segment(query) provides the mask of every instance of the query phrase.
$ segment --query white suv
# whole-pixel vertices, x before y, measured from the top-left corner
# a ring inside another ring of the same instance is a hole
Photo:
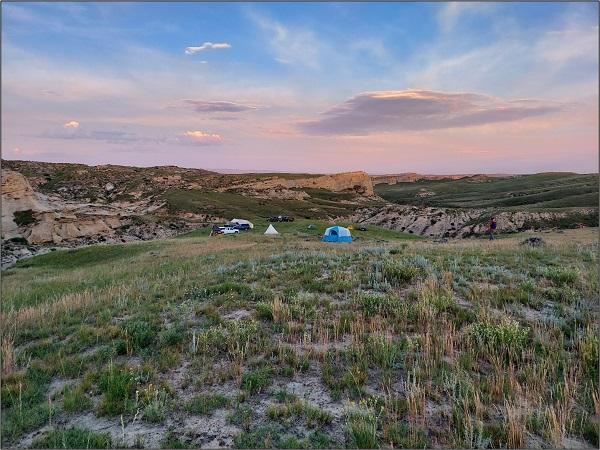
[[[238,234],[239,232],[239,230],[235,228],[231,227],[219,227],[223,234]]]

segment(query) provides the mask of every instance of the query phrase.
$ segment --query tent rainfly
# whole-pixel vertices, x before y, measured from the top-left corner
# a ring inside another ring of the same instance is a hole
[[[271,223],[265,232],[264,235],[277,235],[279,234],[275,228],[274,228],[272,224]]]
[[[333,226],[326,229],[322,240],[325,242],[352,242],[352,237],[350,232],[347,228],[339,226]]]
[[[243,219],[239,219],[235,218],[230,221],[230,223],[238,224],[241,225],[241,224],[245,224],[249,225],[250,229],[253,229],[254,227],[253,223],[250,222],[250,221]]]

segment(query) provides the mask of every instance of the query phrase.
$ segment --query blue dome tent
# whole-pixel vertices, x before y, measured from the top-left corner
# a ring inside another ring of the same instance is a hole
[[[325,242],[352,242],[352,237],[350,232],[347,228],[339,226],[334,226],[326,229],[322,240]]]

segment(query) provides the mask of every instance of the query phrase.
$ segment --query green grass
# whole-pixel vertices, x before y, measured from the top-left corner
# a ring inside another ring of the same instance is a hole
[[[276,225],[283,233],[275,239],[261,236],[267,222],[258,220],[257,231],[230,237],[191,236],[163,241],[150,252],[128,253],[129,244],[123,245],[124,259],[100,252],[94,262],[83,266],[42,264],[15,267],[3,273],[2,294],[7,331],[3,336],[2,445],[16,447],[31,434],[44,428],[42,446],[99,446],[95,436],[58,427],[82,416],[106,426],[113,436],[120,436],[122,419],[127,433],[132,423],[152,429],[164,447],[198,446],[205,442],[197,423],[233,424],[215,430],[216,439],[246,448],[405,447],[508,446],[512,431],[524,429],[545,447],[555,444],[564,428],[566,436],[590,445],[596,444],[594,395],[598,391],[597,228],[544,234],[546,245],[535,249],[519,245],[525,236],[517,234],[498,241],[459,240],[441,244],[391,232],[387,235],[373,227],[349,246],[324,244],[318,239],[327,223],[316,220],[316,230],[308,230],[310,219]],[[53,389],[67,381],[67,388]]]
[[[79,428],[68,428],[70,429],[56,430],[52,431],[45,434],[41,437],[36,439],[31,446],[33,448],[46,448],[55,449],[59,448],[76,449],[92,449],[113,448],[111,437],[109,433],[99,433]]]
[[[216,395],[203,394],[205,395],[198,395],[186,404],[185,409],[191,413],[203,415],[210,415],[217,409],[230,405],[230,399],[222,395],[214,394]]]
[[[403,182],[392,185],[380,184],[375,186],[376,193],[387,200],[397,203],[460,208],[481,208],[485,207],[502,208],[537,208],[598,207],[598,175],[594,174],[583,175],[566,172],[562,173],[545,173],[530,175],[513,176],[508,178],[490,178],[483,181],[478,179],[466,178],[455,180],[419,180],[415,182]],[[433,196],[421,197],[416,196],[422,190],[433,192]]]
[[[359,231],[358,228],[362,224],[351,223],[342,221],[333,223],[317,220],[295,218],[294,222],[276,222],[272,224],[280,234],[281,239],[291,237],[295,239],[300,238],[315,240],[320,240],[327,228],[335,224],[347,227],[351,226],[354,228],[351,233],[355,241],[388,241],[417,240],[422,239],[422,237],[394,230],[390,230],[382,227],[370,225],[365,225],[367,231]],[[238,235],[220,235],[215,238],[220,239],[235,239],[245,237],[255,237],[263,239],[268,239],[272,237],[262,236],[270,223],[267,219],[263,218],[250,217],[249,219],[254,225],[254,229],[242,232]],[[209,236],[210,232],[210,228],[203,228],[179,235],[178,238],[188,238],[205,236]],[[309,228],[310,224],[314,226]]]
[[[111,364],[105,372],[101,374],[98,384],[100,391],[104,394],[98,410],[98,414],[112,416],[124,413],[130,410],[133,406],[133,402],[132,397],[135,380],[133,374],[127,368]]]
[[[266,217],[283,214],[303,218],[322,218],[330,216],[342,216],[352,212],[358,206],[347,204],[342,204],[325,200],[318,198],[302,200],[283,200],[275,198],[263,199],[227,192],[223,192],[195,190],[171,189],[165,192],[164,197],[167,202],[169,210],[173,213],[185,211],[207,214],[230,219],[236,217]]]
[[[40,255],[34,258],[22,259],[16,265],[16,267],[25,268],[49,268],[54,270],[80,268],[86,268],[97,264],[110,262],[117,263],[124,259],[130,259],[135,256],[148,251],[161,245],[158,241],[151,243],[120,244],[104,245],[98,245],[76,249],[64,250],[59,250]]]

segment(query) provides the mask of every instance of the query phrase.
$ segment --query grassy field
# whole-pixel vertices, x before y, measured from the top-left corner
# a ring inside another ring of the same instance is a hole
[[[516,176],[508,178],[491,178],[484,180],[469,178],[454,180],[420,180],[416,182],[404,182],[393,185],[379,184],[375,186],[376,193],[387,200],[395,203],[460,208],[479,208],[490,207],[506,209],[539,208],[598,207],[598,174],[583,175],[571,173],[543,173],[541,174]],[[418,193],[429,192],[434,195],[419,197]]]
[[[294,240],[298,238],[314,241],[319,241],[322,237],[327,227],[334,225],[339,225],[347,227],[352,226],[353,230],[351,232],[355,242],[364,241],[390,241],[423,239],[419,236],[375,226],[366,226],[367,231],[358,231],[359,224],[344,222],[326,222],[318,220],[300,219],[296,219],[292,222],[274,222],[273,225],[281,235],[279,238],[284,239],[290,239]],[[218,236],[219,239],[224,239],[237,238],[244,235],[255,236],[262,236],[269,225],[268,220],[263,218],[254,218],[250,220],[254,224],[254,229],[242,232],[238,236],[224,235]],[[179,235],[178,238],[187,238],[205,236],[209,236],[211,228],[209,227],[195,230],[191,232]]]
[[[598,229],[570,230],[563,233],[543,233],[546,245],[536,248],[520,245],[523,234],[495,241],[469,240],[435,243],[372,227],[351,244],[324,244],[317,239],[326,223],[316,223],[315,231],[306,230],[310,220],[276,225],[282,235],[274,238],[261,235],[267,223],[258,221],[256,232],[210,238],[198,233],[164,241],[99,246],[56,252],[24,260],[2,273],[2,445],[41,448],[171,447],[388,448],[451,447],[597,447],[600,400],[598,381]]]
[[[266,217],[283,214],[301,218],[323,218],[333,216],[342,216],[350,214],[357,208],[357,204],[341,203],[340,200],[348,200],[348,194],[338,194],[320,190],[312,190],[315,197],[304,200],[282,199],[273,198],[264,199],[226,192],[174,189],[170,189],[164,195],[170,211],[174,213],[181,211],[187,211],[213,215],[219,217]]]

